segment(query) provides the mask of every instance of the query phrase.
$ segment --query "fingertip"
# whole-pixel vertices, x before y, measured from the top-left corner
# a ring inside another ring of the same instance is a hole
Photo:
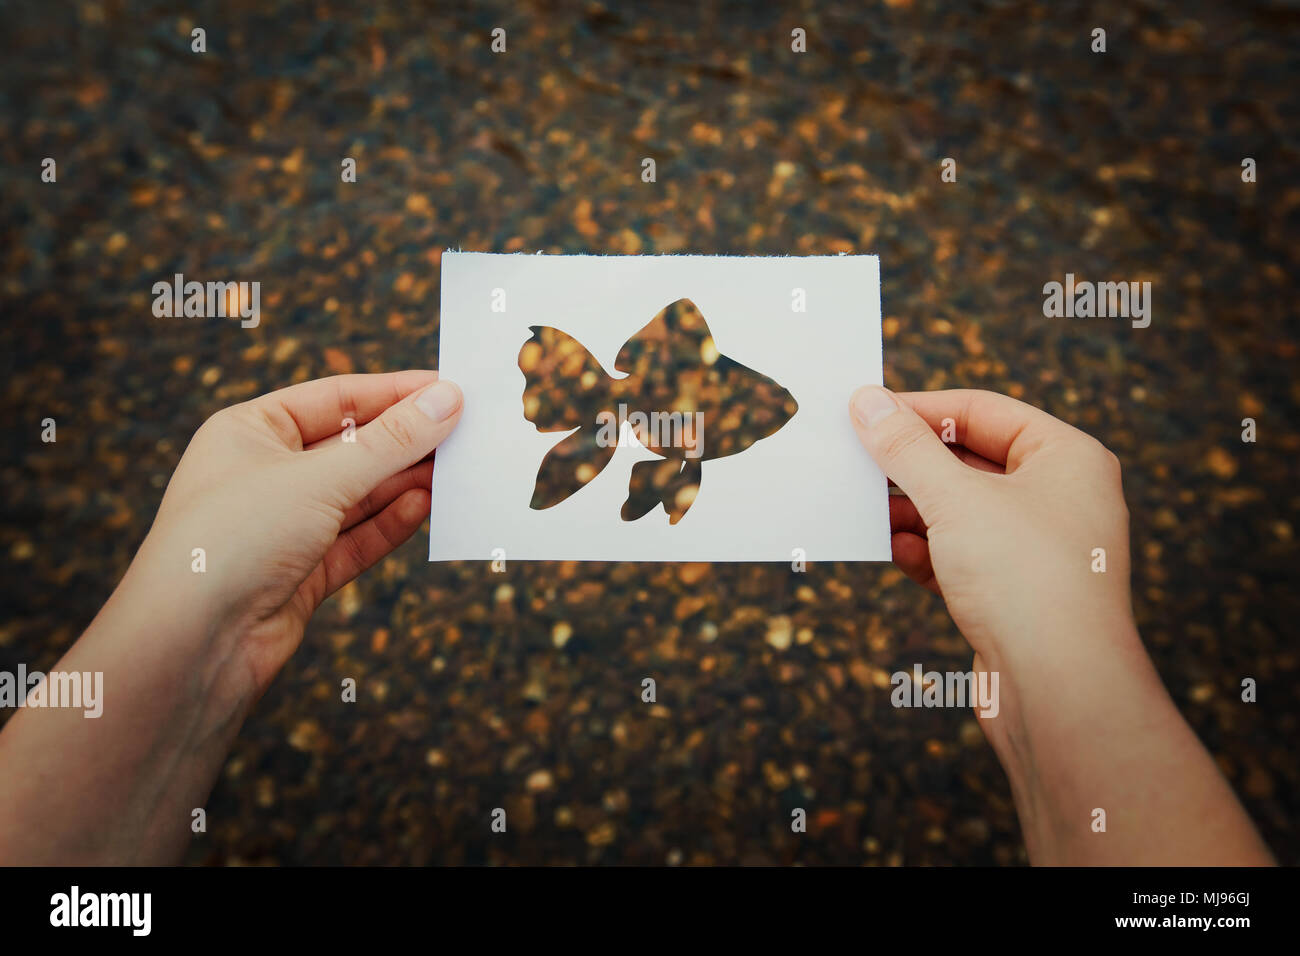
[[[899,404],[893,393],[883,386],[875,385],[865,385],[856,390],[850,399],[850,412],[863,427],[869,427],[898,410]]]
[[[407,490],[398,500],[398,515],[406,523],[420,523],[429,515],[431,501],[431,495],[428,490],[421,488]]]
[[[436,422],[444,422],[449,421],[459,414],[463,406],[463,393],[457,384],[449,379],[440,379],[422,391],[415,399],[415,406],[426,416]]]
[[[924,585],[934,576],[930,557],[928,540],[912,532],[899,531],[891,534],[891,548],[893,560],[896,566],[915,582]]]
[[[923,519],[913,502],[905,496],[899,495],[891,495],[888,502],[891,527],[891,533],[907,532],[928,540],[928,530]]]

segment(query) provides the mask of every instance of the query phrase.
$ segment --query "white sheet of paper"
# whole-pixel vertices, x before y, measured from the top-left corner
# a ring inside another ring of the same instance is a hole
[[[762,257],[664,256],[560,256],[446,252],[442,258],[439,374],[456,382],[464,393],[464,414],[456,430],[437,450],[433,477],[429,559],[696,561],[884,561],[891,557],[886,480],[861,445],[849,419],[848,401],[858,385],[883,383],[879,264],[876,256]],[[529,508],[537,472],[545,454],[569,433],[539,431],[523,414],[524,375],[516,362],[533,325],[560,328],[583,344],[608,372],[623,344],[667,305],[684,296],[697,304],[720,352],[785,386],[798,402],[798,411],[780,430],[733,456],[703,461],[698,497],[675,526],[661,506],[634,522],[620,518],[634,461],[658,457],[639,444],[618,448],[604,470],[569,498],[543,511]],[[795,288],[806,292],[806,311],[794,312]]]

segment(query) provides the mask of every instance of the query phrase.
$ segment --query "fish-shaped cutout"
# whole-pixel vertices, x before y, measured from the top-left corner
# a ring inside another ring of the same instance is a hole
[[[661,504],[674,525],[687,513],[700,488],[703,462],[736,454],[783,428],[799,408],[792,395],[778,383],[720,353],[700,311],[690,299],[681,298],[667,306],[623,345],[614,363],[620,378],[607,373],[585,347],[565,332],[546,326],[530,326],[532,335],[519,352],[518,365],[527,380],[523,396],[524,416],[542,432],[573,431],[546,454],[538,471],[530,507],[539,511],[559,504],[595,478],[613,457],[625,421],[640,444],[660,457],[633,465],[627,501],[622,505],[622,520],[636,521]]]

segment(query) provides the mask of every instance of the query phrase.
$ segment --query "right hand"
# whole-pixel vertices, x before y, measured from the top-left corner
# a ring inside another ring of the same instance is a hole
[[[974,670],[1000,673],[1001,712],[998,719],[978,721],[1004,760],[1012,759],[1025,732],[1027,698],[1047,689],[1107,682],[1113,677],[1138,678],[1146,687],[1158,680],[1138,636],[1131,607],[1128,513],[1123,497],[1118,459],[1095,439],[1033,407],[998,393],[964,390],[896,394],[874,385],[855,392],[850,412],[861,441],[887,476],[907,495],[890,497],[893,561],[914,580],[942,596],[955,623],[975,651]],[[1094,572],[1097,548],[1104,549],[1105,573]]]
[[[1273,860],[1216,765],[1172,703],[1138,636],[1131,605],[1128,519],[1117,458],[1093,438],[1039,410],[996,393],[965,390],[898,394],[871,385],[855,392],[850,414],[866,450],[907,497],[890,497],[893,557],[903,572],[942,596],[954,621],[975,650],[974,671],[999,673],[997,714],[978,721],[1008,774],[1032,862],[1076,864],[1269,864]],[[1093,830],[1096,807],[1107,811],[1108,830]]]
[[[907,497],[890,497],[893,560],[908,576],[942,596],[957,626],[978,653],[1018,659],[1033,644],[1037,654],[1051,650],[1041,646],[1065,622],[1107,624],[1132,621],[1128,521],[1118,458],[1090,436],[1029,405],[997,393],[969,390],[897,394],[871,385],[856,392],[851,405],[853,422],[866,449]],[[1105,573],[1094,572],[1097,548],[1104,549]],[[946,430],[952,448],[939,439]]]

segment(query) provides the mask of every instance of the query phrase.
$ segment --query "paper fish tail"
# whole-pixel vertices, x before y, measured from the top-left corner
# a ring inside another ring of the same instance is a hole
[[[545,326],[531,326],[532,335],[520,349],[518,364],[526,383],[523,395],[524,417],[543,432],[578,430],[553,447],[543,459],[538,471],[530,507],[536,510],[546,509],[567,499],[603,470],[617,449],[617,435],[610,441],[609,428],[600,427],[601,413],[612,405],[611,394],[612,380],[598,362],[581,343],[561,330]],[[557,382],[570,383],[568,387],[558,387]]]
[[[532,334],[519,350],[518,365],[525,378],[525,389],[523,395],[524,417],[542,431],[565,431],[582,426],[593,427],[599,412],[609,406],[612,381],[600,364],[581,343],[563,331],[545,326],[530,326]]]

